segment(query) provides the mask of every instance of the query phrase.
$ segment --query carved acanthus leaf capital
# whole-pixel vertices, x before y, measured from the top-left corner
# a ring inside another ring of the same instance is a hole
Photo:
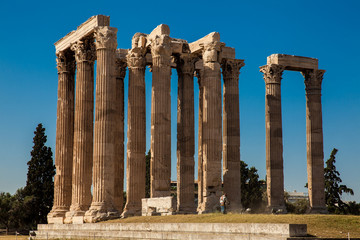
[[[216,41],[215,42],[211,42],[204,44],[200,44],[201,47],[203,47],[203,51],[202,55],[204,63],[204,64],[210,62],[217,62],[218,60],[218,56],[222,46],[224,45],[223,43]]]
[[[231,80],[238,80],[239,75],[240,73],[240,69],[244,66],[245,66],[244,60],[236,59],[224,59],[222,63],[222,69],[223,77],[224,81]]]
[[[71,50],[75,52],[75,56],[76,62],[84,62],[82,61],[94,62],[96,59],[96,54],[95,50],[94,39],[92,38],[87,38],[82,40],[71,44]]]
[[[57,58],[56,59],[58,73],[62,73],[66,72],[73,73],[75,72],[75,60],[73,55],[71,51],[61,51],[56,54]]]
[[[117,28],[106,26],[100,26],[95,28],[95,36],[96,42],[95,41],[96,46],[96,49],[108,49],[115,50],[117,46]]]
[[[172,53],[171,44],[171,39],[169,36],[165,35],[157,35],[153,40],[151,43],[151,52],[153,57],[160,56],[168,56],[170,57]]]
[[[282,74],[284,70],[284,66],[275,64],[271,64],[269,65],[265,65],[261,67],[260,68],[260,72],[261,72],[265,75],[263,76],[266,84],[281,84]]]
[[[306,90],[313,90],[318,89],[316,90],[321,90],[321,86],[323,78],[323,76],[325,72],[325,70],[305,70],[300,73],[304,76],[305,80],[304,81],[306,88]]]
[[[126,57],[128,67],[131,68],[145,68],[146,64],[146,57],[145,59],[146,49],[143,47],[134,47],[136,48],[132,48],[128,53]]]
[[[195,63],[198,59],[197,57],[192,54],[187,53],[183,54],[182,54],[174,59],[177,65],[177,71],[184,74],[189,74],[193,75],[195,70]]]

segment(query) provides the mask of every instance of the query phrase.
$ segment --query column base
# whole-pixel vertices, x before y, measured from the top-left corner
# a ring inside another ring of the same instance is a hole
[[[268,213],[275,214],[287,214],[287,211],[285,206],[267,206],[266,212]]]
[[[49,224],[62,224],[64,223],[64,219],[66,214],[67,211],[68,213],[68,208],[63,207],[59,207],[59,208],[52,209],[47,216],[48,225]]]
[[[318,206],[316,207],[310,207],[310,208],[307,212],[307,214],[328,214],[328,211],[326,207],[325,206],[321,207],[322,206]]]
[[[80,224],[84,223],[84,219],[85,211],[79,210],[71,210],[65,214],[64,224]]]
[[[95,203],[97,204],[92,204],[89,210],[85,212],[84,218],[84,222],[87,223],[94,223],[102,221],[104,221],[112,219],[119,218],[120,216],[117,210],[114,209],[116,208],[107,208],[105,207],[105,203]]]

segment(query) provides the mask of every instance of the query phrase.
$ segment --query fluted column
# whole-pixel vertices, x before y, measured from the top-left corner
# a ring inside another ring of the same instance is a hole
[[[203,213],[215,211],[219,205],[219,199],[222,193],[221,167],[222,151],[222,136],[221,132],[222,128],[221,103],[221,74],[219,61],[217,62],[220,49],[220,42],[213,42],[205,45],[203,51],[203,66],[204,64],[203,76],[201,80],[203,87],[202,130],[202,148],[203,170],[203,201],[198,209],[199,213]]]
[[[199,93],[199,107],[198,112],[199,110],[198,130],[198,178],[197,182],[198,186],[198,202],[197,211],[201,211],[201,208],[203,200],[203,168],[202,147],[202,119],[203,113],[202,115],[203,103],[203,87],[201,83],[201,77],[204,71],[200,70],[196,70],[196,75],[198,79]]]
[[[284,185],[283,162],[283,152],[282,129],[281,99],[281,80],[284,67],[280,65],[273,64],[260,67],[260,71],[264,74],[264,78],[266,86],[265,113],[266,135],[266,152],[267,186],[268,209],[271,211],[281,209],[286,212],[284,201]]]
[[[96,94],[95,117],[94,140],[93,175],[93,197],[90,209],[85,213],[85,222],[96,222],[120,216],[114,204],[114,193],[115,153],[115,137],[114,137],[116,126],[116,92],[115,63],[115,54],[117,43],[116,37],[117,29],[113,27],[104,26],[95,28],[96,49],[97,59]]]
[[[67,51],[57,53],[58,85],[57,117],[56,136],[56,147],[55,158],[56,174],[54,180],[54,201],[52,210],[48,215],[48,223],[63,222],[66,213],[69,209],[71,202],[71,184],[73,152],[74,120],[74,87],[75,65],[74,56],[70,50],[65,50]]]
[[[126,73],[126,67],[127,65],[125,60],[116,59],[116,70],[115,74],[116,80],[116,94],[115,107],[116,113],[114,137],[115,137],[115,159],[114,168],[115,172],[114,177],[114,204],[116,209],[120,214],[123,209],[123,196],[124,174],[124,80]]]
[[[127,187],[127,201],[122,216],[125,217],[137,215],[141,215],[141,199],[145,197],[145,193],[146,177],[145,179],[146,167],[145,155],[146,149],[146,114],[145,91],[145,70],[146,64],[144,55],[146,50],[143,46],[139,46],[135,45],[129,52],[127,56],[127,62],[129,70],[129,78],[128,111],[128,127],[127,158],[127,169],[126,173]],[[139,36],[144,41],[140,42],[145,44],[145,36]]]
[[[242,210],[241,197],[240,152],[240,124],[239,101],[239,69],[245,65],[243,60],[229,60],[224,61],[222,65],[224,85],[223,90],[223,190],[227,195],[230,202],[229,211],[235,212],[239,212]]]
[[[73,165],[72,180],[72,200],[69,212],[66,213],[65,223],[72,223],[72,218],[76,216],[83,216],[90,206],[91,200],[92,169],[93,143],[93,116],[94,94],[94,62],[96,57],[95,53],[94,38],[88,38],[75,43],[70,47],[75,53],[75,57],[77,65],[76,84],[75,114],[74,135]]]
[[[302,72],[303,76],[305,77],[306,95],[306,125],[307,133],[307,161],[308,183],[310,210],[311,213],[327,213],[325,202],[324,170],[323,137],[322,116],[321,87],[323,76],[325,72],[324,70],[307,70]]]
[[[160,35],[155,38],[151,45],[152,61],[152,95],[151,118],[151,197],[159,197],[170,196],[171,172],[171,104],[170,91],[171,69],[170,65],[171,59],[171,52],[170,37],[167,35]]]
[[[193,85],[195,57],[190,54],[182,54],[177,60],[178,84],[177,130],[177,212],[192,213],[196,210],[194,198],[194,153],[195,149],[194,122],[194,89]]]

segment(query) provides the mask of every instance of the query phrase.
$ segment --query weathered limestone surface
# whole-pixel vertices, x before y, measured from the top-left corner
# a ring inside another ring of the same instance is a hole
[[[116,90],[115,111],[116,111],[114,135],[115,139],[115,154],[114,171],[115,169],[114,178],[114,204],[116,209],[120,214],[123,209],[123,196],[124,174],[124,80],[126,73],[126,68],[127,64],[125,59],[118,59],[117,57],[115,64],[116,73],[115,71],[116,83]]]
[[[318,59],[306,57],[282,54],[273,54],[267,57],[267,65],[275,64],[283,66],[285,70],[290,70],[301,71],[305,69],[318,69]]]
[[[48,215],[48,223],[53,223],[59,221],[62,223],[66,213],[69,209],[71,202],[71,178],[72,170],[73,148],[74,124],[74,87],[75,65],[75,60],[70,50],[57,52],[58,85],[57,117],[56,140],[56,147],[55,158],[56,174],[54,180],[54,202],[52,210]]]
[[[142,201],[142,216],[148,216],[163,215],[161,216],[167,215],[171,215],[175,214],[177,206],[176,200],[177,199],[172,196],[167,196],[169,197],[148,198],[143,198]]]
[[[145,70],[146,64],[145,59],[146,47],[145,49],[146,40],[145,36],[141,34],[134,34],[132,47],[127,56],[127,62],[129,70],[129,83],[128,106],[128,126],[127,161],[127,201],[122,216],[125,217],[137,215],[141,215],[141,199],[145,197],[145,180],[146,163],[145,159],[146,143],[146,114],[145,91]]]
[[[223,90],[223,190],[227,195],[228,199],[231,204],[229,206],[228,211],[234,212],[238,212],[242,211],[241,198],[240,151],[240,124],[239,101],[239,74],[240,68],[244,66],[244,60],[239,60],[230,59],[223,61],[222,65],[224,85]]]
[[[202,54],[204,67],[202,76],[201,77],[201,83],[203,87],[202,118],[202,144],[203,178],[202,182],[203,194],[202,193],[203,199],[200,206],[198,206],[199,213],[203,213],[216,210],[219,205],[219,199],[222,193],[221,188],[222,183],[221,176],[222,140],[222,127],[221,110],[221,78],[220,65],[217,61],[221,43],[219,42],[211,42],[203,45],[203,52]]]
[[[117,29],[112,27],[97,27],[95,33],[96,42],[97,64],[96,93],[95,118],[94,139],[93,181],[93,198],[90,209],[85,213],[85,222],[95,222],[120,216],[114,204],[114,176],[115,170],[114,166],[115,158],[115,142],[114,131],[116,123],[116,103],[115,105],[116,95],[115,60],[115,53],[117,44],[116,37]]]
[[[105,224],[62,225],[39,225],[36,239],[73,238],[100,238],[141,239],[183,239],[202,240],[215,239],[230,240],[239,239],[244,240],[248,239],[255,240],[274,240],[307,239],[307,224],[285,224],[251,223],[107,223]]]
[[[72,223],[72,216],[83,216],[88,209],[91,203],[92,166],[93,150],[93,117],[94,95],[94,62],[96,58],[94,40],[93,38],[87,38],[73,44],[70,48],[74,51],[77,64],[76,85],[75,119],[74,132],[73,168],[72,181],[72,201],[70,211],[66,213],[65,223]]]
[[[281,98],[281,81],[284,68],[282,65],[271,64],[260,67],[260,71],[264,74],[264,78],[266,86],[265,113],[266,135],[266,158],[267,180],[267,186],[268,206],[269,210],[275,209],[276,210],[280,209],[286,212],[284,200],[284,186],[283,163],[283,153],[282,130]]]
[[[306,94],[306,114],[307,148],[307,165],[309,189],[310,213],[327,213],[325,202],[324,183],[324,167],[323,140],[322,115],[321,92],[321,87],[323,76],[325,72],[324,70],[304,70],[302,73],[305,78]]]
[[[109,26],[110,22],[110,18],[109,16],[99,15],[95,15],[97,16],[93,16],[86,21],[82,24],[75,30],[69,33],[54,44],[56,49],[56,53],[63,51],[71,47],[71,44],[75,42],[88,36],[93,34],[96,27],[101,26]]]
[[[196,208],[194,198],[194,158],[195,144],[194,121],[194,82],[193,84],[195,63],[196,58],[192,55],[188,53],[185,53],[177,58],[178,85],[177,134],[177,211],[180,212],[189,212],[187,213],[195,212]]]
[[[151,118],[151,197],[161,197],[170,196],[171,170],[171,104],[170,91],[171,69],[171,52],[170,37],[166,34],[161,35],[157,35],[151,43],[152,65],[152,95]]]

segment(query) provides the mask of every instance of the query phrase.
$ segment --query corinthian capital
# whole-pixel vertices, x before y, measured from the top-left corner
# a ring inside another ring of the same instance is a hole
[[[119,78],[124,79],[126,74],[126,70],[127,64],[125,59],[118,59],[118,57],[115,61],[116,70],[116,74],[117,78]]]
[[[305,70],[301,72],[305,79],[304,83],[305,81],[306,90],[311,90],[316,89],[321,90],[321,86],[323,78],[323,76],[325,72],[325,70]]]
[[[57,58],[56,60],[58,73],[68,72],[70,73],[74,73],[75,71],[75,60],[73,55],[71,51],[66,50],[64,51],[59,52],[56,54]]]
[[[218,60],[218,52],[220,51],[221,47],[223,44],[219,42],[215,41],[216,42],[211,42],[204,44],[200,44],[201,47],[203,47],[203,51],[202,55],[204,63],[213,62],[217,62]]]
[[[76,62],[81,62],[85,61],[90,62],[94,62],[96,59],[95,47],[93,38],[87,38],[80,41],[74,42],[76,43],[71,44],[71,50],[75,52],[75,56]]]
[[[191,54],[187,53],[183,54],[182,54],[176,58],[175,59],[177,66],[177,71],[184,74],[189,74],[193,75],[195,70],[195,61],[199,60],[198,59],[198,58]]]
[[[269,65],[265,65],[261,67],[260,68],[260,73],[261,71],[264,75],[263,77],[264,79],[266,84],[272,84],[270,83],[281,84],[282,74],[284,70],[284,66],[275,64],[271,64]]]
[[[96,49],[110,49],[115,50],[117,46],[117,35],[116,37],[117,32],[117,28],[106,26],[100,26],[95,28]]]
[[[231,79],[238,80],[239,72],[242,67],[245,66],[244,60],[236,59],[225,59],[222,63],[222,72],[224,81],[231,80]]]
[[[145,68],[146,64],[146,61],[144,51],[140,48],[136,48],[138,47],[131,49],[128,53],[126,58],[128,67],[131,68]]]
[[[165,35],[159,35],[155,37],[151,43],[151,52],[153,56],[153,57],[160,56],[166,56],[170,57],[172,53],[171,44],[171,40],[169,36]]]

